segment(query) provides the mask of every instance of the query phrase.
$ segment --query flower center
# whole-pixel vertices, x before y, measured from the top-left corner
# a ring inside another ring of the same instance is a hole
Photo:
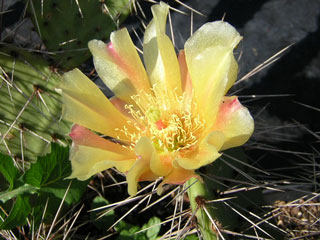
[[[186,94],[179,96],[175,95],[173,99],[168,99],[168,102],[164,104],[163,99],[159,100],[154,96],[141,91],[140,93],[131,97],[134,101],[136,105],[126,105],[125,107],[135,120],[134,125],[138,131],[138,133],[130,133],[125,129],[119,130],[124,132],[128,139],[131,143],[131,148],[134,148],[136,142],[143,136],[149,137],[157,150],[162,152],[185,153],[191,151],[198,142],[204,128],[205,123],[196,112],[196,104],[191,101],[188,101]]]

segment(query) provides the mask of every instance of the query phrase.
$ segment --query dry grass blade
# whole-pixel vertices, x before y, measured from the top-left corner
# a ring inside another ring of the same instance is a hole
[[[248,167],[258,172],[265,173],[263,174],[269,175],[271,174],[267,172],[255,167],[250,164],[247,163],[228,154],[224,153],[224,157],[225,156],[235,161],[236,162]]]
[[[148,205],[139,212],[140,213],[141,213],[145,211],[151,207],[155,205],[163,200],[168,197],[176,191],[179,190],[179,187],[176,188],[164,195],[160,198],[155,201],[149,205],[147,204]]]
[[[316,111],[320,112],[320,109],[312,106],[310,105],[309,105],[295,101],[292,101],[293,103],[306,107]]]
[[[69,228],[64,235],[63,240],[65,240],[69,234],[72,228],[80,214],[80,213],[82,210],[84,206],[84,203],[78,211],[77,211],[71,224]]]
[[[48,240],[54,227],[57,220],[58,216],[60,212],[65,199],[69,191],[70,187],[72,183],[72,182],[71,180],[67,188],[63,197],[63,199],[62,199],[56,214],[52,222],[49,230],[47,234],[46,240]]]
[[[277,57],[284,52],[294,44],[290,44],[290,45],[284,48],[259,65],[248,73],[239,79],[234,85],[236,85],[249,78],[250,77],[251,77],[265,68],[279,59],[281,57]]]
[[[43,223],[47,209],[48,204],[49,200],[49,198],[48,198],[45,205],[42,216],[39,227],[37,231],[37,235],[36,240],[38,240],[40,236],[40,233],[44,224],[44,221]]]
[[[240,169],[234,166],[227,161],[225,160],[221,157],[220,156],[220,160],[233,169],[246,178],[250,181],[254,183],[258,183],[257,180],[256,180],[252,177],[244,172]]]
[[[42,37],[38,21],[35,10],[33,3],[33,0],[28,0],[28,4],[30,2],[30,6],[34,16],[35,21],[37,28],[40,38],[42,38]],[[26,10],[28,5],[27,3],[26,5],[25,12]]]
[[[303,125],[294,119],[291,120],[294,122],[300,127],[305,130],[312,135],[318,140],[320,140],[320,136],[314,132]]]
[[[206,17],[206,15],[205,15],[189,6],[186,4],[178,0],[175,0],[176,2],[188,9],[191,10],[192,14],[194,12],[201,16]]]
[[[255,229],[257,228],[258,229],[265,234],[273,239],[273,237],[263,229],[255,223],[241,213],[236,209],[230,205],[230,204],[225,201],[224,203],[223,201],[223,203],[236,213],[251,224],[251,226]]]
[[[126,213],[111,225],[108,229],[108,231],[118,224],[118,223],[128,215],[147,199],[149,196],[147,195],[134,206]]]
[[[220,236],[222,240],[226,240],[225,239],[220,230],[218,226],[213,219],[211,215],[208,211],[205,205],[201,206],[210,220],[211,222],[218,234],[218,236]]]
[[[1,144],[11,130],[18,120],[22,114],[33,98],[35,96],[36,92],[34,91],[28,99],[17,115],[15,119],[12,123],[8,129],[2,137],[0,141],[0,145]]]
[[[83,17],[84,19],[83,14],[78,0],[75,0],[76,4],[77,4],[79,13],[82,19]]]
[[[271,238],[264,238],[259,236],[255,236],[241,233],[234,232],[229,230],[221,229],[220,231],[229,235],[240,237],[244,237],[248,239],[266,240],[271,240]]]

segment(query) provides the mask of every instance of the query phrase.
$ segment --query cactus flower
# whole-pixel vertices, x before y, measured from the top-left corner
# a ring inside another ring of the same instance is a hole
[[[95,68],[103,82],[112,90],[115,96],[109,100],[93,82],[77,69],[65,73],[60,87],[64,103],[63,118],[75,123],[70,133],[73,143],[70,154],[73,174],[69,177],[84,180],[101,171],[111,168],[115,168],[126,175],[129,195],[136,195],[138,181],[151,181],[160,177],[164,178],[161,184],[181,184],[196,175],[195,170],[216,160],[224,149],[243,145],[253,133],[254,123],[248,110],[240,104],[236,96],[225,96],[230,87],[234,84],[237,76],[238,66],[233,54],[233,50],[242,38],[239,34],[229,23],[221,21],[207,23],[195,32],[186,42],[183,50],[177,55],[170,39],[166,34],[166,20],[169,9],[168,5],[162,3],[152,6],[153,19],[146,28],[143,44],[143,64],[126,29],[122,29],[112,33],[108,45],[96,39],[89,42],[89,48],[93,55]]]

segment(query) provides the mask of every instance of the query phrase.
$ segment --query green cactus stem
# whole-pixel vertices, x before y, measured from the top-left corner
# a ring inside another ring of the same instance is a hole
[[[28,4],[28,12],[34,24],[37,28],[40,37],[47,50],[53,58],[54,64],[64,69],[71,69],[78,66],[91,57],[87,47],[88,40],[97,39],[107,40],[111,32],[117,29],[130,12],[130,0],[109,0],[105,1],[91,0],[69,0],[65,1],[53,0],[49,1],[26,1]]]
[[[205,185],[197,179],[195,178],[191,178],[186,182],[186,186],[189,199],[191,208],[197,219],[197,223],[201,232],[203,239],[208,240],[217,240],[217,236],[215,232],[213,231],[214,227],[214,226],[212,222],[212,216],[213,216],[208,205],[207,206],[206,201],[208,198],[208,194]]]
[[[0,151],[8,154],[15,158],[20,159],[22,164],[27,163],[25,160],[35,160],[37,155],[43,155],[50,151],[50,142],[56,141],[62,144],[66,143],[65,137],[69,130],[70,124],[60,119],[62,104],[60,100],[60,95],[54,90],[60,80],[59,76],[48,65],[41,57],[23,50],[5,47],[7,48],[0,48],[0,120]]]

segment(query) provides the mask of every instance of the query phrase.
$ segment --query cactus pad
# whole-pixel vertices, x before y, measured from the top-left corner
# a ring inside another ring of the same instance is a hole
[[[41,57],[27,52],[20,49],[7,49],[2,48],[0,51],[0,106],[1,104],[0,113],[0,151],[8,154],[19,159],[24,159],[35,160],[37,155],[42,155],[49,151],[51,141],[57,141],[61,143],[65,141],[65,136],[69,130],[70,124],[60,119],[61,109],[60,95],[54,91],[59,81],[59,76],[47,64]]]
[[[56,65],[65,69],[70,69],[78,66],[91,56],[87,48],[87,41],[95,38],[105,40],[109,38],[111,31],[116,30],[118,25],[125,19],[129,12],[130,5],[129,0],[107,0],[103,1],[93,0],[71,0],[65,1],[52,0],[48,1],[34,1],[29,3],[28,9],[35,26],[38,26],[39,34],[48,52],[54,53],[53,60]]]

